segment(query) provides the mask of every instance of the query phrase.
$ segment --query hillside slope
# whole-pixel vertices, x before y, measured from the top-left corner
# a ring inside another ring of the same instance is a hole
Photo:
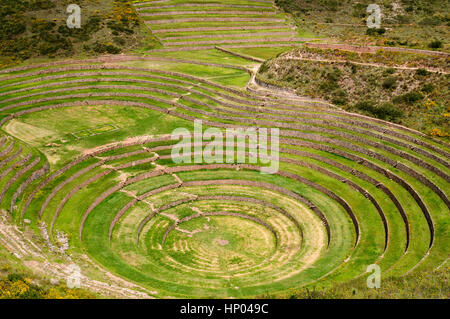
[[[2,0],[0,4],[0,64],[9,64],[36,57],[71,57],[110,53],[114,54],[139,48],[149,49],[158,44],[152,36],[149,30],[142,24],[132,6],[131,1],[119,0],[80,0],[76,2],[81,8],[81,29],[69,29],[65,23],[70,14],[66,12],[67,6],[74,2],[69,0]]]
[[[378,1],[368,0],[354,1],[346,0],[342,1],[330,0],[275,0],[276,4],[287,12],[292,14],[300,29],[313,34],[325,37],[334,38],[339,41],[344,41],[360,43],[408,47],[417,48],[434,48],[449,51],[450,0],[392,0]],[[369,31],[366,24],[368,15],[366,11],[368,4],[376,3],[380,5],[382,14],[381,29],[374,32]]]

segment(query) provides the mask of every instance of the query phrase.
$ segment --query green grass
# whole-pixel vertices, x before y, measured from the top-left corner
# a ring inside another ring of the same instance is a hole
[[[294,89],[300,95],[325,99],[344,108],[349,111],[361,113],[402,124],[428,134],[434,129],[440,130],[445,138],[449,131],[449,122],[445,115],[447,111],[445,106],[449,100],[448,91],[445,84],[448,80],[448,75],[444,74],[431,72],[423,76],[416,70],[406,70],[399,68],[406,63],[411,68],[425,66],[435,69],[439,65],[445,64],[444,58],[431,62],[427,62],[434,59],[425,58],[407,53],[397,54],[386,54],[382,52],[375,54],[367,54],[360,56],[353,54],[346,54],[339,50],[302,49],[288,52],[295,57],[310,59],[320,59],[341,61],[341,63],[308,61],[304,60],[291,60],[282,55],[266,62],[257,75],[258,79],[265,82]],[[415,101],[402,101],[399,97],[412,93],[422,92],[419,99]],[[395,79],[393,87],[389,88],[384,87],[385,81],[390,78]],[[374,63],[377,65],[366,65],[352,64],[349,60],[358,63]],[[394,64],[384,63],[381,59],[395,60]],[[365,105],[373,105],[372,109]]]
[[[136,208],[135,210],[131,210],[120,224],[121,225],[123,224],[124,226],[129,225],[128,228],[131,227],[132,228],[128,231],[131,231],[136,228],[136,224],[134,214],[134,212],[142,214],[146,214],[148,210],[146,209],[145,208],[145,203],[144,205],[140,204],[141,209]],[[105,216],[106,211],[108,211],[107,209],[105,210],[101,210],[96,213],[93,214],[88,221],[86,227],[90,227],[89,225],[95,226],[93,225],[96,224],[92,222],[92,218],[93,219],[95,220],[95,216],[102,215],[100,216]],[[120,236],[120,238],[128,238],[132,239],[134,237],[132,236],[127,236],[123,237],[123,232],[120,230],[116,230],[118,232],[116,236]],[[120,245],[121,249],[121,250],[128,251],[133,248],[129,245],[133,245],[131,243],[126,246]],[[92,232],[88,231],[86,233],[86,241],[91,242],[90,237]],[[181,178],[184,180],[190,180],[186,177],[192,174],[190,172],[189,175],[184,174],[180,174]],[[213,189],[209,188],[208,189],[204,189],[204,191],[202,191],[208,193],[206,194],[211,194],[214,192]],[[212,175],[208,174],[213,178],[219,178],[220,176],[221,175],[216,173]],[[156,204],[159,202],[157,197],[151,200]],[[193,177],[196,179],[200,176],[197,175],[200,173],[196,173]],[[164,203],[167,199],[161,199],[160,204]],[[232,177],[229,174],[224,172],[224,176]],[[173,201],[176,197],[171,196],[167,198],[169,198]],[[123,273],[123,269],[121,268],[116,270],[119,271]],[[225,203],[219,202],[217,202],[217,205],[221,205]],[[223,188],[219,188],[218,191],[223,192]],[[167,244],[168,246],[170,242],[170,237],[169,237]],[[154,233],[154,231],[149,231],[148,234]],[[242,177],[241,173],[240,175],[236,175],[240,178],[242,178]],[[284,203],[281,201],[277,201],[277,203]],[[92,243],[98,242],[94,240],[93,239]],[[112,247],[116,247],[116,245],[114,244],[115,240]],[[202,190],[203,188],[197,190],[197,192]],[[153,258],[151,258],[152,261],[156,260]],[[177,211],[180,211],[181,207],[180,209],[177,209]],[[252,175],[256,175],[253,172]],[[234,192],[229,193],[232,194],[236,192]],[[256,215],[260,217],[260,214]],[[118,229],[122,229],[122,226],[119,227],[121,228]],[[160,236],[162,236],[162,233],[160,233]],[[139,258],[135,260],[139,260],[141,258]],[[168,283],[167,286],[171,286]],[[182,280],[181,278],[178,280]],[[129,220],[129,222],[126,221]]]
[[[191,123],[149,110],[138,108],[114,106],[101,106],[81,107],[57,109],[27,115],[20,119],[14,127],[7,125],[5,130],[37,148],[45,154],[52,155],[56,148],[45,146],[50,143],[57,143],[58,161],[52,164],[63,163],[77,155],[83,150],[110,143],[130,136],[155,135],[169,132],[178,127],[191,127]],[[92,129],[110,123],[116,125],[120,129],[93,136],[86,136],[81,139],[76,139],[71,133],[87,129]],[[30,131],[21,130],[22,126],[15,127],[20,123],[28,125]],[[61,143],[62,139],[66,142]]]

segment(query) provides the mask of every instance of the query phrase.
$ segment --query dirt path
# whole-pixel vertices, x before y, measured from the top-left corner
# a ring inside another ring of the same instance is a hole
[[[410,70],[414,71],[420,69],[424,69],[430,72],[437,73],[448,74],[450,73],[442,69],[431,68],[427,67],[414,67],[398,66],[386,65],[379,63],[367,63],[350,61],[346,60],[332,59],[318,59],[299,57],[290,56],[286,56],[281,59],[286,60],[290,60],[309,61],[313,62],[332,63],[340,63],[344,64],[349,63],[362,66],[378,67],[383,68],[392,68],[400,70]]]
[[[308,98],[304,98],[299,96],[293,91],[288,89],[265,86],[259,83],[256,79],[256,75],[261,65],[259,64],[254,66],[251,70],[251,78],[246,88],[249,91],[260,94],[273,97],[291,100],[301,101],[315,102],[323,104],[331,108],[337,108],[324,100],[320,100]]]

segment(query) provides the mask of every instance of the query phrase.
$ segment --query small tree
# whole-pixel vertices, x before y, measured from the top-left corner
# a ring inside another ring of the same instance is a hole
[[[435,40],[431,42],[428,46],[433,49],[435,49],[442,48],[443,44],[442,41],[438,40]]]

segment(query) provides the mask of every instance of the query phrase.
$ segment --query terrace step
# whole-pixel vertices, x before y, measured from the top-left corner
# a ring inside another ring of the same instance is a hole
[[[250,39],[243,38],[234,40],[220,40],[198,41],[173,41],[167,42],[169,41],[164,41],[165,46],[184,46],[192,44],[192,45],[197,46],[213,44],[228,44],[245,43],[252,42],[256,43],[263,42],[261,43],[274,42],[303,42],[308,40],[308,39],[297,37],[293,37],[283,38],[285,37],[277,38],[262,38],[254,37]]]

